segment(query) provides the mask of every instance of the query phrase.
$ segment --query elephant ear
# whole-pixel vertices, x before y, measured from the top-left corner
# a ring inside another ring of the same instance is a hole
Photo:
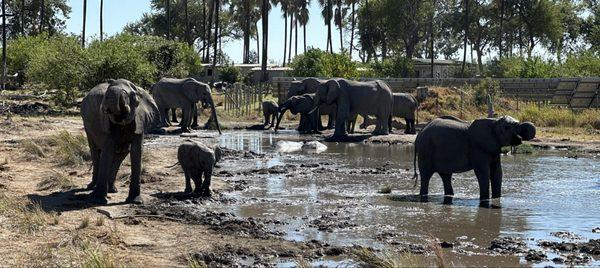
[[[338,97],[340,93],[341,89],[339,83],[335,80],[329,80],[326,84],[327,89],[326,103],[328,104],[332,104]]]
[[[197,102],[200,98],[198,83],[198,82],[192,79],[186,79],[188,80],[184,81],[182,86],[183,94],[192,102]]]
[[[468,129],[469,139],[473,147],[477,148],[486,152],[490,154],[499,154],[501,151],[501,145],[498,138],[497,128],[498,124],[496,119],[484,119],[479,119],[472,122]]]
[[[132,89],[135,93],[130,96],[132,100],[130,101],[136,101],[137,103],[135,110],[135,134],[142,134],[147,131],[151,130],[157,125],[159,112],[158,108],[152,96],[148,94],[145,90],[131,83],[130,85]]]

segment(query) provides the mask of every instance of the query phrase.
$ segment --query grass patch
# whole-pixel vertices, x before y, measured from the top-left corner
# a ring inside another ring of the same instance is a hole
[[[524,121],[528,121],[533,122],[536,126],[551,127],[572,127],[583,128],[600,129],[600,110],[594,109],[586,109],[578,111],[574,111],[570,109],[548,106],[543,106],[539,107],[535,105],[527,105],[518,113],[518,118]]]
[[[41,191],[52,190],[58,190],[67,191],[75,188],[76,186],[72,179],[68,176],[65,175],[58,172],[53,172],[52,174],[45,178],[37,184],[37,189]]]
[[[532,154],[534,151],[535,150],[533,146],[529,144],[524,143],[520,145],[515,147],[508,146],[504,147],[501,148],[501,153],[506,154],[510,153],[513,154]]]
[[[0,171],[4,171],[8,170],[8,159],[6,158],[3,159],[5,160],[0,161]]]
[[[186,257],[187,261],[187,266],[190,268],[203,268],[208,267],[205,263],[198,260],[191,254]]]
[[[378,190],[378,193],[383,194],[390,194],[392,191],[392,187],[390,185],[386,185],[382,187]]]
[[[103,226],[104,224],[104,218],[102,217],[98,217],[96,220],[96,221],[95,225],[98,226]]]
[[[86,268],[111,268],[120,267],[117,261],[111,253],[102,250],[98,248],[93,248],[87,244],[82,245],[84,253],[85,253],[85,257],[80,266]]]
[[[39,204],[33,203],[29,200],[25,198],[9,196],[4,192],[0,192],[0,215],[7,217],[7,222],[13,227],[24,233],[34,233],[41,230],[44,226],[58,224],[58,216],[55,214],[48,213],[43,210]]]
[[[354,261],[361,267],[377,267],[386,268],[409,267],[423,267],[423,264],[418,261],[415,256],[409,253],[400,254],[387,251],[383,252],[377,253],[372,250],[365,248],[359,248],[354,250],[350,253]]]
[[[46,157],[46,155],[42,147],[35,142],[31,140],[25,140],[20,143],[21,147],[26,154],[27,152],[27,159],[31,159],[42,158]]]
[[[87,215],[82,221],[78,227],[75,229],[80,230],[87,228],[89,226],[90,222],[90,219]]]
[[[301,256],[294,260],[294,263],[297,268],[311,268],[312,266],[310,262],[305,259]]]
[[[48,145],[53,148],[60,164],[68,166],[79,165],[91,160],[90,154],[86,137],[82,135],[74,135],[65,130],[64,130],[52,136],[48,140]]]

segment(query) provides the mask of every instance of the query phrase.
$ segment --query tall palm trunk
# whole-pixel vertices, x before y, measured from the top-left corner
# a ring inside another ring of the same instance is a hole
[[[85,33],[86,29],[86,25],[87,7],[87,0],[83,0],[83,28],[82,30],[81,45],[83,49],[85,46],[85,39],[86,35]]]
[[[206,0],[202,0],[202,10],[203,14],[202,21],[202,62],[207,62],[206,59],[206,52],[208,49],[207,44],[207,40],[209,37],[207,34],[207,29],[206,4]]]
[[[45,11],[45,1],[43,0],[41,0],[40,21],[39,32],[40,33],[42,33],[44,31],[44,27]]]
[[[465,6],[464,27],[464,43],[463,50],[464,48],[463,55],[463,59],[461,71],[461,77],[465,77],[466,58],[467,52],[467,45],[469,30],[469,0],[464,0]]]
[[[256,46],[257,60],[261,61],[260,60],[260,39],[259,34],[258,21],[255,22],[256,36]]]
[[[304,53],[308,52],[307,51],[307,47],[306,36],[306,25],[307,24],[303,25],[303,37]]]
[[[219,21],[220,1],[218,0],[214,0],[214,12],[215,24],[214,22],[215,28],[214,38],[213,53],[213,72],[214,72],[217,62],[218,50],[219,30]]]
[[[244,34],[243,57],[243,62],[247,64],[248,62],[249,64],[250,38],[250,3],[249,1],[245,1],[243,2],[244,16],[244,26],[243,24],[244,31],[243,36]]]
[[[293,41],[292,43],[293,33],[293,29],[294,13],[292,12],[290,12],[290,21],[289,38],[289,42],[288,59],[288,65],[291,61],[292,49]]]
[[[267,82],[269,78],[267,73],[268,49],[268,20],[270,3],[269,0],[262,0],[261,16],[262,18],[262,30],[263,34],[262,41],[262,50],[263,48],[262,57],[261,67],[262,73],[262,82]]]
[[[504,21],[505,5],[504,0],[501,0],[500,3],[500,17],[499,28],[498,45],[499,55],[499,59],[502,59],[503,57],[503,48],[502,44],[503,32],[503,25]]]
[[[352,53],[354,49],[354,44],[355,26],[355,14],[356,10],[355,7],[356,1],[353,0],[351,5],[352,9],[351,26],[351,35],[349,52],[350,54],[350,58],[352,58]]]
[[[298,17],[296,16],[294,24],[295,26],[295,51],[294,56],[297,56],[298,54]]]
[[[430,66],[431,70],[431,78],[434,78],[434,61],[435,57],[434,50],[434,15],[436,3],[436,0],[433,0],[433,8],[431,12],[430,23],[430,52],[431,62]]]
[[[0,92],[5,90],[6,83],[7,67],[7,53],[6,32],[6,27],[7,23],[6,22],[6,0],[2,0],[1,6],[2,12],[2,70],[1,83]]]
[[[171,0],[166,0],[167,25],[167,39],[170,40],[171,40],[171,11],[170,4]]]
[[[102,43],[103,39],[103,8],[103,0],[100,0],[100,40]]]
[[[330,49],[330,53],[333,53],[332,33],[332,29],[331,20],[333,17],[333,11],[332,0],[328,0],[328,23],[327,21],[328,27],[328,40],[329,44],[328,44]]]
[[[283,63],[283,67],[287,66],[286,65],[287,47],[287,31],[288,33],[287,22],[288,20],[287,11],[284,11],[284,46]]]

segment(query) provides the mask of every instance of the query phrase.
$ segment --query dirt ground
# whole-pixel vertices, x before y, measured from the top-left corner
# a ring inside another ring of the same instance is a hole
[[[65,131],[73,135],[84,135],[80,117],[15,117],[0,122],[0,233],[2,265],[15,266],[111,266],[115,265],[134,266],[200,266],[207,264],[226,267],[240,264],[270,266],[287,259],[293,265],[302,266],[306,260],[324,259],[334,261],[351,259],[355,249],[334,247],[318,241],[294,242],[284,240],[281,235],[268,230],[261,219],[239,218],[227,213],[213,213],[202,205],[227,204],[228,200],[219,193],[236,190],[236,185],[227,184],[220,177],[228,174],[214,174],[212,186],[213,196],[208,199],[186,197],[182,193],[184,186],[183,174],[179,168],[167,168],[176,162],[176,148],[154,148],[145,152],[142,190],[145,204],[141,206],[123,204],[127,194],[129,167],[127,159],[118,174],[118,193],[110,195],[108,206],[88,206],[83,202],[89,192],[84,190],[91,177],[89,162],[66,165],[52,145],[44,145],[43,141]],[[547,148],[553,147],[592,153],[600,153],[600,140],[586,141],[575,134],[568,138],[550,134],[552,130],[540,129],[540,135],[532,145]],[[410,143],[415,136],[395,135],[368,138],[363,142],[386,143]],[[229,150],[224,158],[260,157]],[[47,188],[39,183],[61,177],[64,183]],[[27,141],[34,141],[42,150],[36,156],[30,147],[26,147]],[[207,144],[216,143],[214,138],[206,138]]]

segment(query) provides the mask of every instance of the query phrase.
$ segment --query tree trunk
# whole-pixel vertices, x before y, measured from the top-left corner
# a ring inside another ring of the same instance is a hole
[[[502,59],[503,57],[503,48],[502,44],[503,32],[503,25],[504,21],[505,5],[504,0],[501,0],[500,3],[500,15],[499,30],[498,43],[499,59]]]
[[[351,35],[349,52],[350,54],[350,58],[352,58],[352,56],[354,48],[354,44],[355,26],[355,4],[357,3],[353,0],[352,2],[351,9],[352,7],[351,28]]]
[[[430,64],[431,74],[431,78],[435,78],[434,71],[434,61],[435,57],[434,50],[434,15],[436,3],[436,1],[434,0],[433,3],[433,7],[434,7],[431,13],[430,22],[430,53],[429,51],[431,59]]]
[[[250,39],[250,5],[249,1],[243,1],[244,17],[244,26],[243,24],[244,30],[244,46],[243,44],[244,49],[243,54],[244,56],[243,61],[245,64],[249,63]]]
[[[219,18],[220,4],[220,0],[216,0],[214,1],[215,31],[214,35],[213,64],[213,73],[215,72],[215,68],[217,63],[218,50],[219,30]]]
[[[190,28],[189,19],[188,4],[188,0],[184,0],[184,5],[185,21],[186,37],[186,41],[190,47],[191,45],[192,47],[193,43],[191,39]]]
[[[481,75],[483,74],[483,65],[482,61],[483,53],[482,48],[481,50],[478,46],[476,49],[477,57],[477,62],[480,76]]]
[[[45,11],[45,1],[43,0],[41,0],[40,21],[39,33],[42,33],[44,31],[44,27]]]
[[[24,19],[25,13],[25,0],[21,0],[20,20],[21,28],[21,35],[24,36],[25,36],[25,17]]]
[[[208,37],[206,33],[206,28],[207,30],[206,24],[207,26],[206,7],[206,0],[202,0],[202,10],[203,14],[202,23],[202,62],[207,62],[206,59],[206,51],[208,50],[207,45],[207,41]]]
[[[464,0],[465,6],[464,27],[464,29],[465,33],[464,33],[463,60],[461,70],[461,77],[465,77],[466,58],[467,54],[467,44],[469,32],[469,0]]]
[[[100,1],[100,40],[102,43],[103,39],[103,2],[105,1],[101,0]]]
[[[294,23],[295,35],[295,51],[294,56],[297,56],[298,54],[298,19],[296,15]]]
[[[213,43],[212,36],[213,19],[214,13],[214,2],[209,2],[212,0],[206,0],[209,4],[207,9],[208,13],[208,17],[206,31],[207,40],[206,53],[206,58],[205,62],[209,63],[211,61],[210,58],[211,58],[210,51],[212,47],[212,41]]]
[[[303,25],[303,37],[304,53],[308,52],[307,51],[307,47],[306,36],[306,25]]]
[[[166,4],[167,22],[167,39],[170,40],[171,40],[171,11],[170,4],[171,0],[166,0]]]
[[[268,50],[268,19],[270,3],[269,0],[262,0],[261,17],[262,15],[262,29],[263,35],[262,39],[263,41],[262,43],[263,47],[261,67],[262,73],[262,82],[266,82],[270,79],[267,72]]]
[[[288,28],[287,23],[288,20],[287,11],[284,11],[284,45],[283,62],[283,67],[287,66],[286,65],[287,49],[287,32]]]
[[[256,46],[257,60],[260,61],[260,39],[259,34],[258,21],[255,22],[256,34]]]
[[[293,26],[294,16],[293,12],[290,12],[290,20],[289,37],[289,45],[288,56],[287,61],[288,59],[288,65],[291,61],[292,50],[293,40],[292,42],[293,34]]]
[[[6,85],[7,63],[7,56],[6,29],[6,0],[2,0],[1,6],[2,10],[2,79],[1,84],[0,91],[4,91],[6,89]]]
[[[85,41],[86,33],[85,35],[86,25],[87,7],[87,0],[83,0],[83,27],[82,31],[81,44],[82,48],[85,48]]]

